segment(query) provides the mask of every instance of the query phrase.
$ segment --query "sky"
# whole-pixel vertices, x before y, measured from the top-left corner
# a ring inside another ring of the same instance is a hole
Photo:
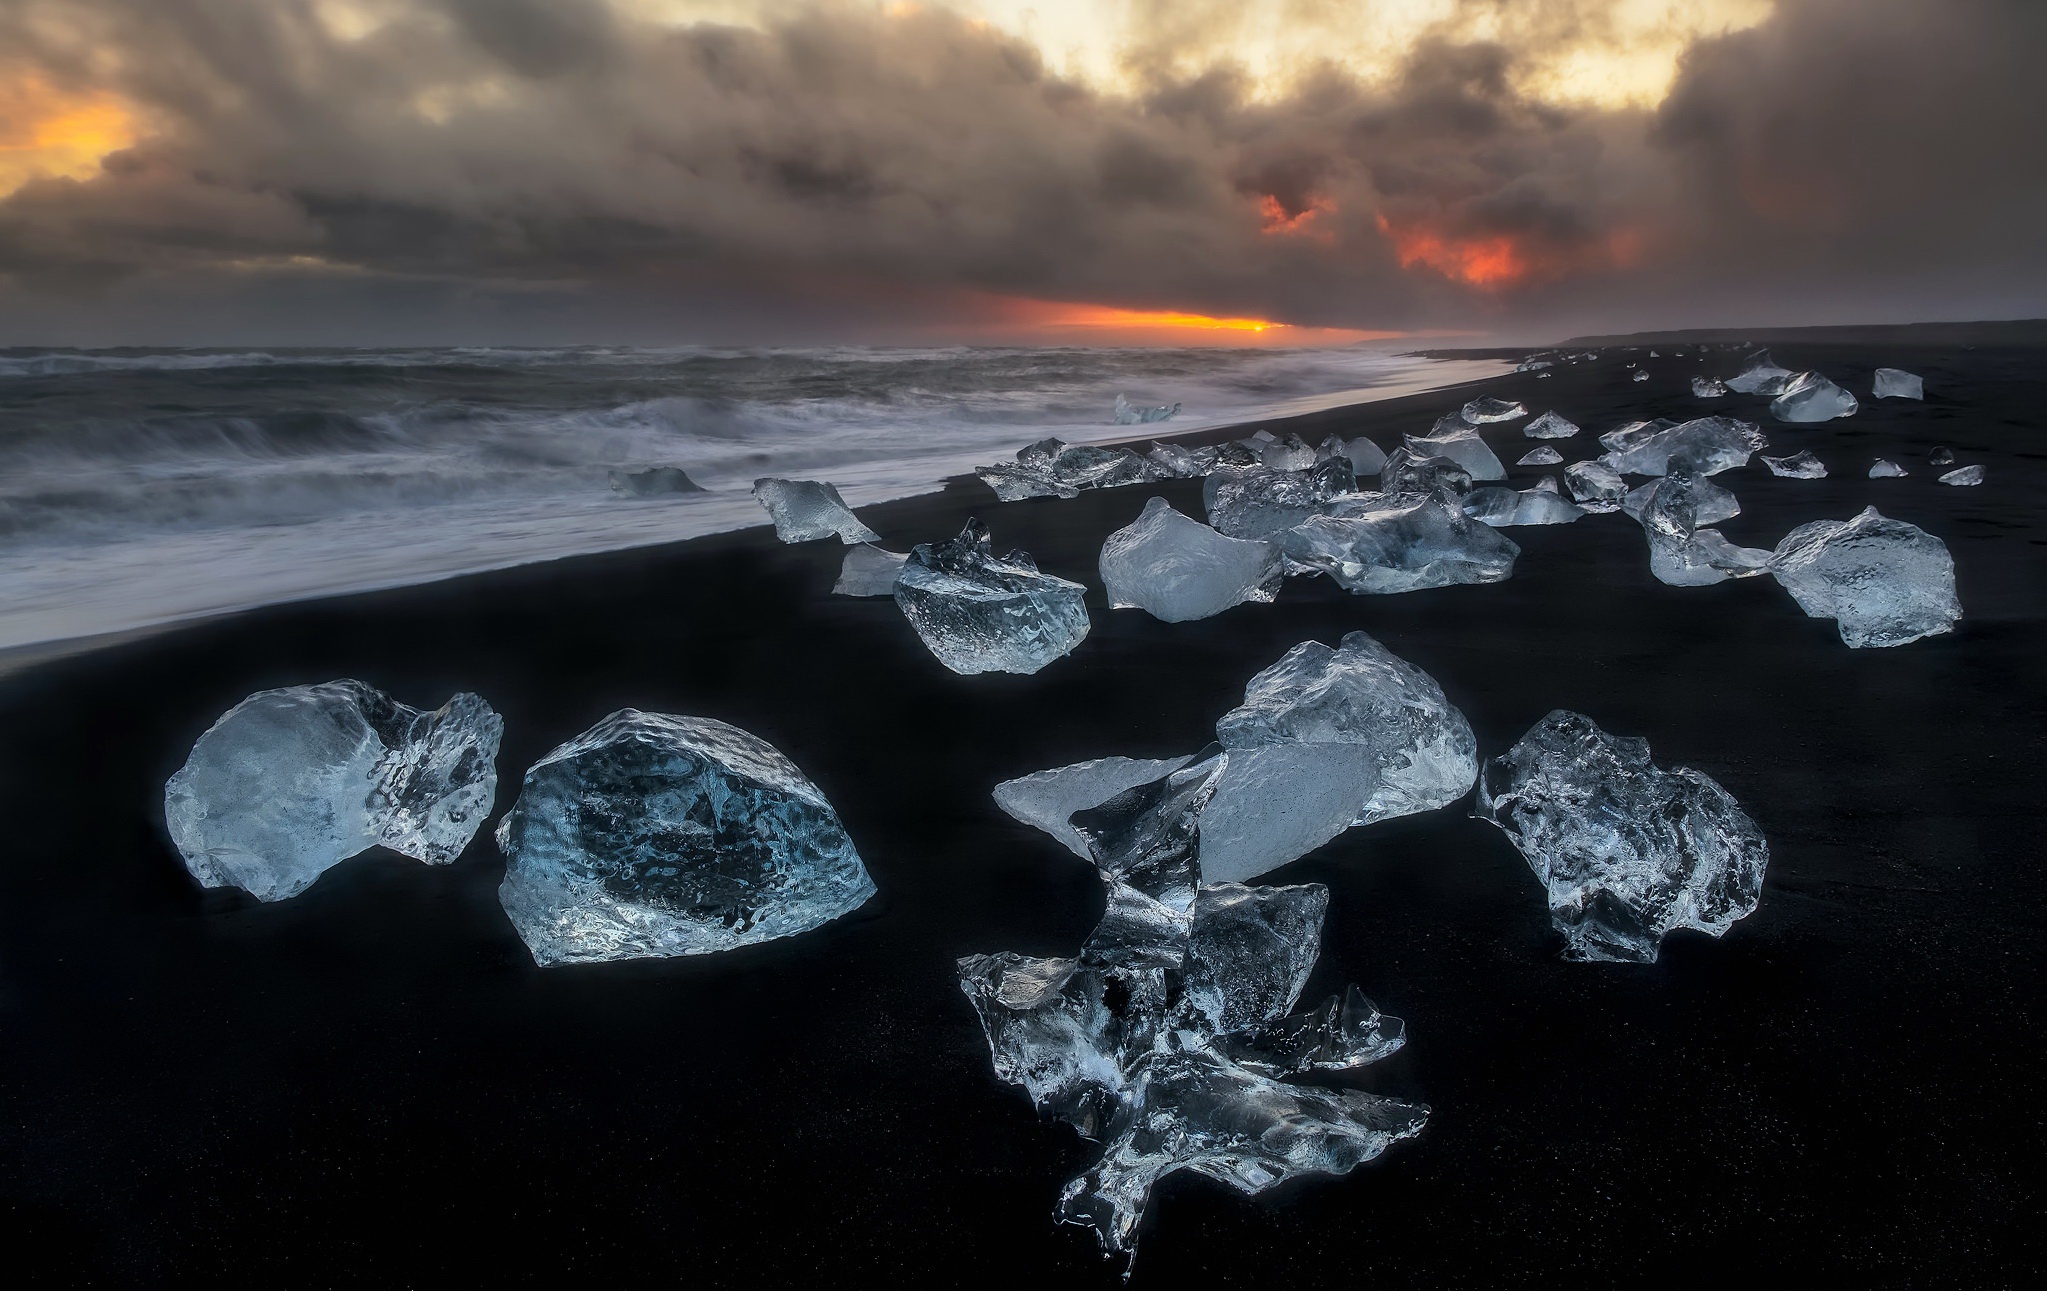
[[[1305,343],[1442,335],[1537,341],[1590,331],[2047,316],[2047,2],[2009,0],[839,0],[0,0],[0,345],[578,343]]]

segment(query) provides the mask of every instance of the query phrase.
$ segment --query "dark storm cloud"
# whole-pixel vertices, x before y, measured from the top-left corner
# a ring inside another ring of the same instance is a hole
[[[19,321],[59,299],[214,276],[209,299],[314,276],[374,318],[377,292],[553,290],[601,296],[731,302],[753,293],[800,318],[806,298],[862,298],[873,317],[925,310],[953,289],[1375,327],[1825,319],[1877,308],[1961,313],[1993,297],[2040,309],[2043,91],[2027,61],[2047,46],[2047,5],[1989,0],[1790,0],[1763,27],[1697,44],[1658,112],[1552,108],[1514,92],[1517,49],[1436,39],[1419,43],[1399,75],[1370,87],[1327,69],[1279,101],[1254,101],[1227,68],[1189,78],[1154,68],[1142,96],[1110,97],[1051,75],[1032,46],[938,12],[897,18],[819,9],[761,29],[651,26],[595,0],[392,0],[399,18],[353,40],[332,32],[307,0],[0,0],[0,75],[27,69],[67,93],[104,88],[142,107],[153,130],[87,180],[38,180],[0,202],[0,313]],[[1460,247],[1509,245],[1516,275],[1482,288],[1458,280]]]

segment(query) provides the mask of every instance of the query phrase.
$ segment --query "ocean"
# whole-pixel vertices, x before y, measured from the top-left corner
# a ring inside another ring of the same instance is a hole
[[[1373,349],[1187,349],[977,348],[583,349],[0,350],[0,649],[115,633],[282,601],[404,585],[577,554],[668,542],[765,523],[749,487],[764,475],[832,480],[856,507],[923,492],[1048,434],[1076,442],[1137,439],[1396,396],[1506,370],[1494,361],[1435,361]],[[679,466],[708,491],[653,499],[621,499],[608,486],[612,470]],[[1113,424],[1117,396],[1139,405],[1181,403],[1182,413],[1157,427]]]

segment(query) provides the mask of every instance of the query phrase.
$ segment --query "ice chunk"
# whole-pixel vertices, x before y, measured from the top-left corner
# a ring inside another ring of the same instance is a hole
[[[1548,488],[1538,486],[1519,491],[1497,486],[1487,486],[1476,489],[1464,498],[1462,504],[1466,515],[1493,527],[1571,523],[1588,513],[1562,498],[1553,486]]]
[[[1210,475],[1203,488],[1209,522],[1220,533],[1237,539],[1269,538],[1322,511],[1330,498],[1313,472],[1277,472],[1257,468],[1239,473]]]
[[[1148,447],[1146,455],[1165,476],[1176,478],[1194,478],[1206,476],[1216,467],[1217,451],[1214,447],[1192,447],[1154,440]]]
[[[1553,465],[1563,463],[1562,455],[1554,448],[1546,444],[1532,449],[1521,457],[1516,464],[1522,466]]]
[[[1887,459],[1878,458],[1867,471],[1868,478],[1894,478],[1907,476],[1909,472],[1898,464]]]
[[[1099,806],[1132,788],[1153,783],[1189,764],[1191,757],[1161,760],[1108,757],[1034,773],[997,784],[992,794],[999,808],[1017,820],[1046,832],[1084,860],[1092,856],[1085,839],[1069,822],[1076,813]]]
[[[1181,622],[1206,618],[1246,601],[1271,602],[1283,578],[1280,549],[1271,542],[1231,538],[1174,510],[1163,498],[1153,497],[1134,523],[1109,535],[1100,553],[1099,568],[1112,608],[1139,608],[1166,622]]]
[[[1728,385],[1716,378],[1705,376],[1693,376],[1690,383],[1693,396],[1699,398],[1714,398],[1726,396],[1729,392]]]
[[[1650,553],[1651,574],[1672,586],[1706,586],[1732,578],[1753,576],[1767,571],[1772,553],[1734,546],[1715,530],[1700,527],[1706,515],[1724,519],[1740,510],[1732,495],[1702,479],[1682,472],[1662,478],[1634,493],[1624,503],[1642,524]]]
[[[1747,464],[1752,453],[1766,446],[1767,442],[1754,425],[1725,417],[1709,416],[1688,421],[1665,429],[1655,429],[1653,424],[1609,433],[1601,439],[1613,450],[1601,457],[1600,462],[1621,474],[1660,475],[1680,470],[1706,476]]]
[[[836,488],[829,483],[763,478],[754,483],[752,494],[771,515],[778,539],[788,544],[837,537],[846,545],[879,541],[879,535],[860,522],[846,505]]]
[[[1049,462],[1049,472],[1056,481],[1078,488],[1102,488],[1153,481],[1164,477],[1164,472],[1147,458],[1124,448],[1112,446],[1067,444],[1060,447]]]
[[[1406,1041],[1403,1021],[1387,1017],[1353,984],[1341,996],[1332,996],[1318,1006],[1257,1027],[1244,1028],[1219,1038],[1217,1049],[1241,1065],[1266,1076],[1296,1075],[1317,1070],[1354,1070],[1396,1052]]]
[[[1632,382],[1640,383],[1649,381],[1649,374],[1644,370],[1636,370],[1631,377]]]
[[[1755,824],[1720,784],[1693,768],[1656,768],[1645,739],[1612,736],[1581,714],[1559,710],[1548,715],[1506,754],[1486,762],[1475,814],[1504,830],[1546,888],[1553,924],[1567,939],[1567,959],[1655,963],[1664,935],[1684,927],[1719,937],[1757,907],[1768,858],[1768,844]]]
[[[895,584],[907,557],[869,544],[863,544],[848,548],[840,575],[832,590],[834,594],[855,597],[884,597],[893,595]]]
[[[1565,483],[1573,499],[1586,511],[1596,513],[1612,512],[1619,509],[1628,489],[1620,475],[1598,461],[1573,463],[1565,468]]]
[[[498,827],[497,842],[508,862],[499,894],[502,906],[539,965],[709,953],[803,933],[860,907],[876,890],[843,826],[822,792],[780,751],[744,730],[710,719],[625,709],[546,755],[526,773],[518,801]]]
[[[1178,403],[1167,405],[1132,405],[1124,395],[1118,394],[1114,407],[1113,422],[1120,425],[1151,424],[1166,421],[1179,413],[1182,405]]]
[[[1535,418],[1521,428],[1525,437],[1536,439],[1557,439],[1574,437],[1580,433],[1579,426],[1551,410]]]
[[[193,876],[206,887],[240,887],[263,902],[296,896],[337,863],[379,844],[428,864],[449,864],[464,849],[493,806],[502,719],[476,694],[458,694],[433,713],[412,709],[358,680],[344,680],[257,692],[227,711],[197,740],[184,764],[165,785],[165,818],[170,836]]]
[[[1910,523],[1884,517],[1872,506],[1848,522],[1821,520],[1795,528],[1777,545],[1772,571],[1809,617],[1837,619],[1842,641],[1855,648],[1895,646],[1950,631],[1963,612],[1955,595],[1954,563],[1943,541]]]
[[[1077,498],[1079,489],[1054,479],[1047,470],[1025,465],[996,464],[976,468],[976,476],[993,490],[1000,501],[1009,502],[1039,497]]]
[[[1923,401],[1923,382],[1921,377],[1899,369],[1880,367],[1874,373],[1873,396],[1877,398],[1900,397]]]
[[[1529,357],[1518,364],[1515,370],[1517,373],[1537,371],[1554,366],[1554,361],[1547,357]]]
[[[1938,477],[1938,482],[1945,485],[1962,486],[1982,485],[1985,477],[1984,467],[1980,465],[1972,465],[1946,472]]]
[[[1410,435],[1404,437],[1405,447],[1415,456],[1448,458],[1466,471],[1474,482],[1496,481],[1506,478],[1506,469],[1480,436],[1471,430],[1423,437]]]
[[[1746,369],[1737,376],[1726,380],[1725,384],[1729,390],[1745,394],[1775,396],[1782,393],[1794,374],[1774,364],[1766,350],[1752,356]]]
[[[1355,467],[1342,441],[1332,435],[1317,449],[1310,470],[1318,493],[1326,499],[1357,492]]]
[[[1681,472],[1673,475],[1657,477],[1629,492],[1622,501],[1622,511],[1639,521],[1658,498],[1667,498],[1682,490],[1686,495],[1685,506],[1689,509],[1692,526],[1716,524],[1739,515],[1741,510],[1738,500],[1732,492],[1708,480]]]
[[[1763,456],[1763,460],[1773,474],[1779,477],[1803,479],[1818,479],[1827,477],[1827,470],[1823,463],[1808,450],[1802,450],[1785,457]]]
[[[1262,446],[1255,448],[1242,441],[1232,441],[1216,447],[1216,470],[1240,470],[1260,467],[1262,463]]]
[[[613,469],[609,473],[609,485],[613,492],[625,497],[641,498],[705,492],[703,488],[690,478],[682,469],[674,467],[656,467],[636,470]]]
[[[1076,648],[1090,630],[1082,585],[1041,573],[1027,554],[1018,551],[1000,559],[993,555],[989,535],[978,520],[970,520],[957,538],[942,543],[917,545],[910,553],[894,587],[897,604],[932,654],[949,670],[969,675],[992,671],[1031,674]]]
[[[1803,372],[1792,379],[1772,401],[1770,411],[1778,420],[1789,423],[1813,423],[1852,415],[1858,410],[1858,402],[1851,393],[1816,372]]]
[[[1514,420],[1529,415],[1526,407],[1518,401],[1507,401],[1492,397],[1480,397],[1472,400],[1462,407],[1462,417],[1468,424],[1477,425]]]
[[[1300,471],[1309,469],[1316,461],[1315,453],[1296,434],[1291,433],[1264,446],[1262,457],[1263,465],[1269,469],[1279,471]]]
[[[1667,418],[1659,418],[1652,421],[1636,421],[1627,423],[1599,436],[1599,441],[1603,447],[1618,452],[1627,450],[1652,440],[1661,433],[1674,428],[1681,423]]]
[[[1370,437],[1358,436],[1344,443],[1345,451],[1353,464],[1354,475],[1366,476],[1379,474],[1387,461],[1387,455]]]
[[[1404,446],[1389,454],[1381,473],[1381,489],[1388,494],[1447,492],[1453,494],[1468,493],[1474,484],[1471,475],[1466,469],[1451,459],[1419,453]]]
[[[1466,516],[1454,497],[1436,494],[1406,493],[1358,496],[1332,503],[1330,514],[1314,516],[1277,536],[1285,556],[1298,567],[1325,573],[1348,591],[1361,594],[1391,594],[1447,585],[1498,582],[1510,577],[1520,549],[1510,540]]]
[[[1442,807],[1467,793],[1476,774],[1475,740],[1466,720],[1427,673],[1393,654],[1365,632],[1352,632],[1334,649],[1316,640],[1301,644],[1249,681],[1244,703],[1217,722],[1217,737],[1227,754],[1226,765],[1200,822],[1200,868],[1205,883],[1236,882],[1265,873],[1300,857],[1350,827]]]
[[[1938,466],[1952,465],[1956,460],[1951,450],[1944,446],[1940,446],[1933,450],[1928,456],[1928,460],[1931,465]]]

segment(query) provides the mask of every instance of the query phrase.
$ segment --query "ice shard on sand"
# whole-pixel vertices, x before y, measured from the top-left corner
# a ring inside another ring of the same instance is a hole
[[[957,539],[914,547],[896,581],[894,593],[898,606],[932,654],[947,668],[962,675],[989,672],[1034,673],[1078,646],[1089,630],[1084,586],[1040,572],[1025,552],[995,557],[988,533],[978,520],[970,520]]]
[[[1530,450],[1517,460],[1517,465],[1525,466],[1538,465],[1557,465],[1563,462],[1562,456],[1554,447],[1544,444]]]
[[[1465,515],[1457,498],[1440,492],[1358,495],[1331,503],[1329,513],[1313,516],[1276,536],[1283,552],[1296,567],[1326,574],[1348,591],[1361,594],[1391,594],[1452,585],[1498,582],[1511,576],[1520,547],[1493,529]]]
[[[1954,564],[1946,545],[1937,537],[1909,523],[1884,517],[1872,506],[1849,521],[1819,520],[1793,529],[1776,547],[1771,572],[1810,617],[1836,619],[1842,641],[1854,648],[1896,646],[1950,631],[1963,614],[1955,592]]]
[[[1544,413],[1530,421],[1521,428],[1524,437],[1536,439],[1558,439],[1574,437],[1580,433],[1579,426],[1552,410]]]
[[[1773,475],[1786,478],[1809,479],[1825,478],[1828,473],[1824,464],[1808,450],[1801,450],[1786,457],[1772,457],[1765,454],[1762,459]]]
[[[1770,411],[1778,420],[1789,423],[1813,423],[1854,415],[1859,405],[1852,393],[1816,372],[1803,372],[1789,381],[1771,403]]]
[[[835,537],[847,545],[879,541],[879,536],[856,518],[833,484],[813,481],[795,481],[770,477],[756,480],[752,494],[771,515],[778,539],[786,543],[797,543]]]
[[[1874,373],[1873,398],[1904,398],[1924,400],[1923,381],[1920,376],[1896,368],[1880,367]]]
[[[1179,513],[1162,498],[1153,497],[1133,524],[1108,535],[1099,558],[1099,571],[1113,608],[1139,608],[1166,622],[1182,622],[1206,618],[1246,601],[1272,602],[1284,576],[1279,548],[1268,541],[1234,539]]]
[[[832,590],[834,594],[852,597],[884,597],[893,595],[895,584],[907,557],[870,544],[860,544],[847,549],[839,577]]]
[[[1507,401],[1486,395],[1469,401],[1461,410],[1462,420],[1473,425],[1477,425],[1514,420],[1528,415],[1526,407],[1518,401]]]
[[[1959,486],[1973,486],[1983,484],[1985,476],[1985,468],[1981,465],[1971,465],[1946,472],[1938,477],[1938,482],[1944,485]]]

